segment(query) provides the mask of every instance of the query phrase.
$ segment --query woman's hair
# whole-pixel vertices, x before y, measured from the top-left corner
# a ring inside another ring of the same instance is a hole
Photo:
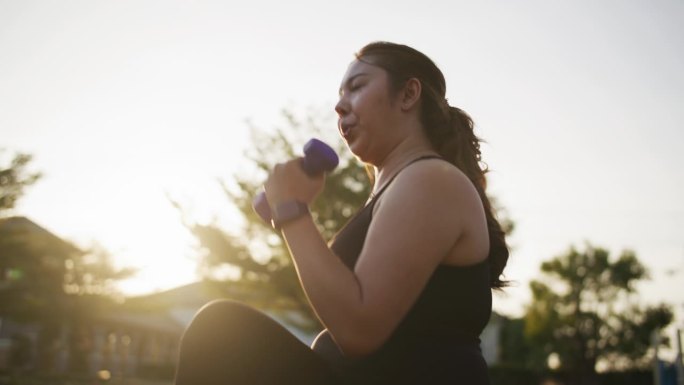
[[[445,97],[446,91],[446,83],[443,74],[430,58],[411,47],[387,42],[373,42],[364,47],[355,55],[358,60],[384,69],[389,74],[390,93],[395,93],[402,89],[410,78],[417,78],[422,84],[421,105],[421,120],[431,144],[443,158],[453,164],[466,174],[475,186],[484,206],[489,233],[490,247],[489,255],[491,275],[491,288],[501,288],[509,283],[500,279],[509,256],[509,252],[505,238],[505,233],[495,215],[489,199],[485,193],[486,187],[485,175],[488,170],[487,166],[481,161],[480,140],[475,134],[473,121],[463,110],[449,105]]]

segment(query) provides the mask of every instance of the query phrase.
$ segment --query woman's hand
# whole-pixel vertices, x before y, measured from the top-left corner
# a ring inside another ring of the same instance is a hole
[[[324,174],[314,176],[310,176],[305,173],[301,167],[302,157],[282,163],[276,164],[269,175],[264,185],[265,193],[270,207],[273,208],[277,205],[284,202],[295,200],[309,205],[323,189],[324,183]]]

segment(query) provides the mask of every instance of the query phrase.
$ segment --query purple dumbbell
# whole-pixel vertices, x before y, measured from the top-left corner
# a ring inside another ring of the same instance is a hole
[[[303,148],[304,156],[301,163],[301,167],[306,174],[313,177],[322,173],[331,171],[337,166],[339,161],[338,157],[332,148],[323,142],[315,138],[308,141]],[[257,195],[253,201],[253,207],[256,213],[266,222],[270,222],[271,218],[271,211],[265,195],[262,191]]]

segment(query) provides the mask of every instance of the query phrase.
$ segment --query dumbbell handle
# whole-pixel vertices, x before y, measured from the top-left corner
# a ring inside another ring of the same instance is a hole
[[[303,171],[308,175],[313,177],[332,170],[338,165],[339,161],[338,157],[332,148],[320,140],[313,138],[306,143],[303,149],[304,155],[301,164]],[[253,201],[253,207],[256,213],[266,222],[270,222],[271,218],[271,211],[265,195],[262,191],[257,195]]]

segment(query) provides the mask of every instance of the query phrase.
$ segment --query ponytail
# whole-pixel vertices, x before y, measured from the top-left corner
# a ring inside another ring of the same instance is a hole
[[[438,126],[427,126],[428,136],[432,144],[442,157],[460,169],[468,177],[475,187],[483,204],[489,235],[490,287],[498,289],[508,286],[509,282],[500,279],[509,256],[509,250],[505,240],[505,233],[496,217],[489,198],[486,194],[486,180],[485,175],[488,171],[488,167],[481,160],[480,142],[483,141],[474,134],[474,124],[469,115],[459,108],[451,106],[444,100],[444,104],[448,110],[448,116]]]
[[[474,122],[469,115],[459,108],[452,106],[433,87],[424,87],[423,112],[423,122],[430,142],[441,156],[461,170],[475,186],[484,208],[489,236],[490,287],[498,289],[505,287],[509,283],[500,278],[507,263],[509,255],[509,251],[505,239],[505,233],[495,215],[494,210],[486,193],[486,180],[485,175],[488,171],[488,167],[482,161],[480,146],[482,140],[474,134]]]

